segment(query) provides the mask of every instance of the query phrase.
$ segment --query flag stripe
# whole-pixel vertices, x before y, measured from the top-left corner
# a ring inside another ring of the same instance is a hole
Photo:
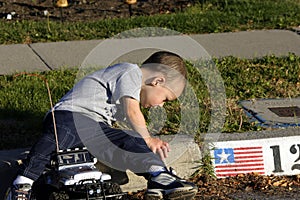
[[[233,169],[226,169],[216,170],[216,172],[232,172],[247,171],[251,171],[260,170],[264,170],[264,168],[260,168],[262,167],[258,168],[249,168],[235,169],[237,168]]]
[[[253,159],[249,160],[239,160],[235,162],[237,163],[242,163],[255,162],[263,162],[263,159]]]
[[[258,166],[263,166],[265,165],[261,163],[255,164],[256,163],[252,164],[247,164],[233,165],[218,166],[215,167],[218,168],[230,168],[243,167]]]
[[[258,153],[258,154],[263,152],[261,151],[246,151],[248,152],[243,151],[241,152],[235,151],[235,154],[254,154]]]
[[[262,158],[262,155],[255,155],[253,156],[236,156],[235,159],[239,159],[250,158]]]
[[[262,147],[240,147],[238,148],[233,148],[236,150],[245,150],[258,149],[262,149]]]

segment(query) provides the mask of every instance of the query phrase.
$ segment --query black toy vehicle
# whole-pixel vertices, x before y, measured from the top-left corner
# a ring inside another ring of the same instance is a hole
[[[58,153],[54,153],[52,157],[51,162],[45,171],[38,180],[33,183],[30,198],[32,200],[65,200],[69,199],[76,200],[96,200],[100,199],[115,200],[122,200],[127,199],[126,193],[123,193],[119,185],[119,184],[111,182],[111,176],[98,170],[95,166],[97,159],[92,156],[85,148],[81,149],[70,149],[66,151],[59,151]],[[8,195],[6,200],[12,199]]]
[[[54,153],[48,170],[33,184],[32,191],[32,199],[42,200],[49,199],[53,200],[76,199],[111,199],[115,200],[120,199],[126,199],[126,194],[122,192],[120,186],[116,183],[111,182],[111,176],[108,174],[100,172],[95,166],[97,160],[85,149],[78,149],[63,151],[59,151],[58,153]]]

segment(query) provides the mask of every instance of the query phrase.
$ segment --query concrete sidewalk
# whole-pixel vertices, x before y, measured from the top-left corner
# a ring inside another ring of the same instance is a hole
[[[31,72],[34,71],[44,71],[56,69],[63,67],[77,67],[81,65],[87,55],[89,55],[96,46],[100,44],[104,40],[91,40],[89,41],[75,41],[48,43],[21,44],[9,45],[0,45],[0,74],[8,74],[25,71]],[[262,57],[263,56],[273,54],[277,56],[287,55],[289,53],[294,53],[300,56],[300,36],[295,32],[284,30],[260,30],[258,31],[250,31],[229,33],[194,35],[180,37],[189,37],[200,45],[206,50],[208,55],[215,57],[234,56],[244,58]],[[149,40],[148,44],[160,46],[163,42],[166,47],[171,46],[173,49],[181,51],[186,55],[192,51],[186,43],[179,40],[176,35],[173,41],[171,37],[154,38],[145,38],[145,40]],[[119,44],[123,46],[130,46],[135,41],[131,39],[124,39],[122,40],[114,39],[116,46],[104,50],[108,52],[113,52],[119,49]],[[137,50],[134,54],[126,57],[126,62],[139,62],[145,58],[145,52]]]

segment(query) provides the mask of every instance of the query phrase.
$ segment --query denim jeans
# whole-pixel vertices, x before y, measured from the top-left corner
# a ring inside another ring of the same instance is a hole
[[[151,166],[164,166],[163,161],[149,149],[144,140],[136,132],[112,128],[108,125],[102,122],[97,122],[81,114],[68,111],[55,111],[55,119],[58,138],[59,149],[64,150],[69,148],[82,147],[86,146],[90,152],[92,154],[101,162],[111,167],[121,171],[128,169],[138,174],[142,175],[146,175]],[[20,172],[20,174],[32,179],[35,180],[39,177],[44,170],[47,164],[49,164],[51,155],[56,149],[56,145],[54,131],[54,127],[51,113],[49,113],[44,120],[43,133],[41,137],[31,149],[27,157],[23,162],[23,166]]]

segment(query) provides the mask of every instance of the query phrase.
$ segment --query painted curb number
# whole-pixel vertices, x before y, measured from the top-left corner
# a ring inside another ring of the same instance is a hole
[[[224,141],[216,142],[212,144],[215,148],[211,151],[211,155],[214,159],[213,162],[216,176],[221,178],[222,177],[233,176],[239,173],[250,173],[254,172],[265,175],[295,175],[300,174],[300,144],[295,143],[295,141],[300,141],[300,135],[298,136],[280,137],[249,140],[229,141]]]
[[[274,168],[273,172],[276,173],[281,173],[285,171],[283,170],[282,169],[281,159],[280,152],[280,146],[278,145],[274,145],[276,146],[270,146],[270,147],[273,151],[274,164]],[[300,164],[298,164],[297,163],[300,159],[300,144],[295,145],[295,144],[290,147],[290,153],[293,154],[297,154],[298,152],[298,158],[293,162],[297,164],[295,164],[292,165],[291,170],[300,170]]]

